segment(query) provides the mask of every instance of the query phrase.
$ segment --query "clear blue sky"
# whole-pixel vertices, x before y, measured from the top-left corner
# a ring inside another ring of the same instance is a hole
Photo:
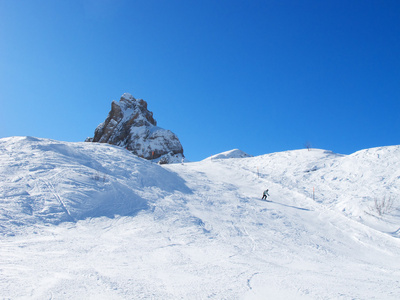
[[[307,141],[314,147],[347,154],[370,147],[400,144],[400,1],[368,0],[353,1],[329,0],[320,1],[182,0],[81,0],[0,0],[0,137],[27,135],[67,141],[81,141],[94,134],[94,130],[107,116],[113,100],[118,100],[125,91],[146,101],[159,126],[173,131],[180,139],[188,160],[199,160],[216,153],[237,148],[253,155],[303,148]]]

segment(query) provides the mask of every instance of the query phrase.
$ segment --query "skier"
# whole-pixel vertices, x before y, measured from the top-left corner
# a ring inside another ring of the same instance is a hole
[[[267,200],[267,196],[269,196],[268,191],[268,189],[264,191],[263,194],[262,201],[263,199]]]

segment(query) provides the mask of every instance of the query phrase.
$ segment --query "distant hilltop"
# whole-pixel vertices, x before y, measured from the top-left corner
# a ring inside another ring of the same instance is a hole
[[[231,150],[214,155],[205,159],[205,160],[212,159],[223,159],[236,158],[240,158],[253,157],[253,156],[246,153],[241,150],[237,149],[232,149],[234,150]]]
[[[172,132],[157,126],[157,122],[153,117],[153,113],[147,109],[147,102],[142,99],[135,99],[130,93],[124,93],[121,97],[119,103],[112,101],[111,110],[103,123],[99,124],[95,131],[93,138],[87,138],[85,142],[93,142],[106,143],[123,147],[140,157],[150,160],[154,160],[160,163],[171,163],[181,161],[184,157],[183,152],[183,148],[177,136]]]

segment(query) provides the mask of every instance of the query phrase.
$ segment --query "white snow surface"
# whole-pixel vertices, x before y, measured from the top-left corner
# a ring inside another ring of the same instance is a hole
[[[220,159],[161,166],[139,158],[124,149],[106,144],[88,143],[70,143],[30,137],[0,138],[0,296],[5,299],[272,299],[400,299],[400,214],[398,201],[400,188],[400,145],[363,150],[351,155],[339,155],[319,149],[290,151],[245,158]],[[393,209],[380,217],[374,209],[374,199],[394,199]],[[262,191],[268,188],[271,202],[261,201]]]
[[[223,152],[212,156],[208,158],[206,158],[207,160],[210,159],[221,159],[236,158],[240,158],[251,157],[253,156],[246,153],[241,150],[237,149],[233,149],[233,150]]]

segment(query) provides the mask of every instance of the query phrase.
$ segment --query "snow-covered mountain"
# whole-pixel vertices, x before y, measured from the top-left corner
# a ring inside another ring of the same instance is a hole
[[[153,117],[153,113],[147,109],[147,102],[142,99],[135,99],[130,93],[124,93],[121,97],[119,102],[113,101],[111,106],[111,110],[103,123],[99,124],[95,131],[94,137],[85,139],[88,142],[93,142],[106,143],[119,146],[124,148],[139,156],[149,160],[155,160],[161,163],[166,163],[181,162],[183,158],[183,148],[177,136],[170,131],[157,126],[157,122]]]
[[[290,151],[243,158],[209,159],[194,163],[159,165],[137,157],[125,149],[107,144],[89,143],[71,143],[28,137],[0,138],[0,289],[2,298],[125,299],[359,299],[400,299],[400,213],[399,209],[400,173],[400,145],[363,150],[350,155],[340,155],[319,149]],[[380,214],[375,205],[385,200],[393,204]],[[264,188],[269,188],[271,202],[260,201]]]
[[[237,149],[233,149],[233,150],[223,152],[212,156],[205,159],[221,159],[236,158],[240,158],[251,157],[253,156],[246,153],[241,150]]]

